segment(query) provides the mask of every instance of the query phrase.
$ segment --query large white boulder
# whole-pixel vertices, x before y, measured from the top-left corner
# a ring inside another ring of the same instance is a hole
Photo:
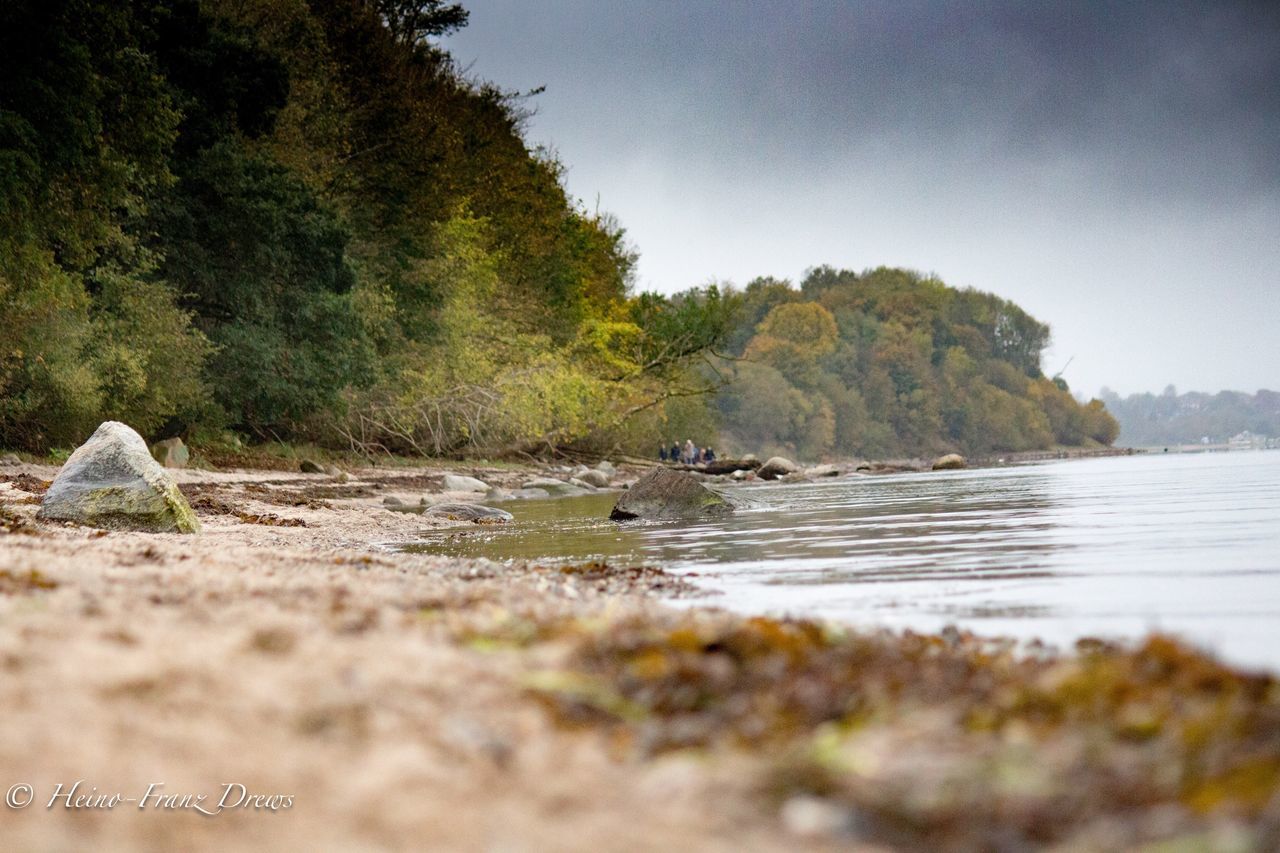
[[[200,532],[200,524],[189,504],[169,475],[151,455],[147,444],[137,432],[121,422],[109,421],[101,424],[94,434],[69,457],[45,494],[38,515],[42,519],[71,521],[98,528],[155,532]]]

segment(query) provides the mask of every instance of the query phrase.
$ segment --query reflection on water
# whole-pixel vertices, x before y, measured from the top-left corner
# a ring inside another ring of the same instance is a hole
[[[505,504],[518,520],[512,526],[446,534],[423,543],[423,551],[491,558],[599,558],[657,563],[673,570],[697,572],[703,584],[725,593],[718,603],[735,609],[820,615],[860,623],[937,630],[951,621],[978,631],[1069,642],[1082,635],[1131,636],[1153,629],[1171,630],[1244,662],[1280,667],[1280,453],[1128,457],[995,469],[881,477],[851,477],[814,483],[733,487],[760,502],[760,507],[715,521],[616,524],[605,520],[614,498],[608,495]]]

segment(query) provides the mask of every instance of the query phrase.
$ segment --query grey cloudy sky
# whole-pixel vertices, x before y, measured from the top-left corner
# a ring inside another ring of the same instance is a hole
[[[715,279],[744,284],[758,274],[798,279],[818,263],[858,269],[886,264],[936,273],[950,284],[988,289],[1017,302],[1054,328],[1044,367],[1054,373],[1075,356],[1065,375],[1077,392],[1160,390],[1169,382],[1184,390],[1280,388],[1280,4],[935,2],[630,2],[465,0],[472,22],[443,43],[473,75],[522,92],[545,84],[527,131],[532,143],[550,145],[567,165],[570,192],[617,215],[640,253],[639,285],[669,293]]]

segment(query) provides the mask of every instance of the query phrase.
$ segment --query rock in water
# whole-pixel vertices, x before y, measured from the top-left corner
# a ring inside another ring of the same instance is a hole
[[[514,517],[509,513],[500,509],[476,504],[454,503],[441,503],[428,507],[425,511],[425,515],[445,517],[453,520],[496,523],[503,523],[512,521]]]
[[[945,470],[962,469],[968,466],[964,457],[958,454],[952,453],[940,457],[933,462],[932,466],[932,470]]]
[[[645,519],[666,519],[696,516],[721,516],[734,512],[734,506],[722,496],[704,486],[692,475],[658,466],[636,482],[617,502],[609,517],[614,520]]]
[[[66,520],[100,528],[154,532],[200,532],[200,525],[192,509],[171,478],[150,454],[146,443],[138,433],[123,423],[108,421],[100,425],[93,435],[70,456],[45,494],[38,517],[49,520]]]
[[[775,456],[769,459],[758,469],[757,474],[763,480],[774,480],[791,473],[795,473],[799,470],[798,466],[789,459]]]
[[[447,492],[486,492],[490,489],[488,484],[476,478],[452,474],[446,474],[443,479],[443,490]]]
[[[179,469],[187,467],[190,456],[189,451],[182,441],[180,437],[172,437],[155,443],[151,447],[151,454],[162,467]]]

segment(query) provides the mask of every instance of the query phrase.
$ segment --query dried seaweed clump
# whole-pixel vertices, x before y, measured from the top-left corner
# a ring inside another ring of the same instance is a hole
[[[690,613],[671,620],[632,619],[580,636],[566,671],[541,675],[531,686],[565,723],[603,725],[642,755],[673,748],[739,748],[763,758],[770,769],[761,788],[782,802],[797,796],[815,797],[846,816],[839,824],[881,841],[912,846],[1013,850],[1066,842],[1087,849],[1121,847],[1168,839],[1211,847],[1242,841],[1245,849],[1264,848],[1280,826],[1280,687],[1272,676],[1240,673],[1170,638],[1155,635],[1132,649],[1093,643],[1067,656],[1021,656],[1008,644],[996,644],[956,632],[945,638],[912,634],[843,632],[812,622]]]

